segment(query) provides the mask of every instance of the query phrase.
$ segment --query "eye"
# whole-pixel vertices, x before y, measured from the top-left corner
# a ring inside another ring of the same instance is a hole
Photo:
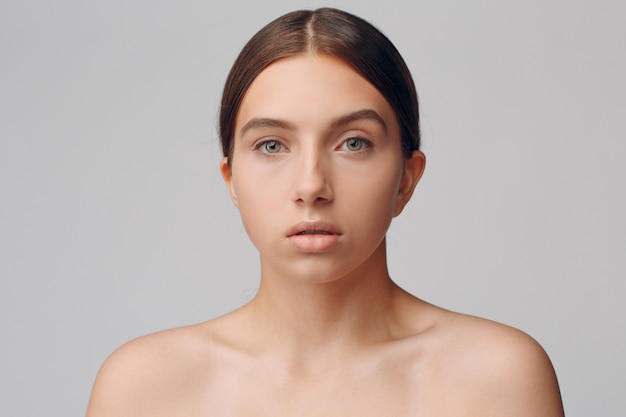
[[[362,151],[366,149],[371,146],[370,142],[361,138],[355,137],[348,139],[342,143],[340,149],[352,152]]]
[[[278,153],[282,151],[284,147],[281,143],[275,140],[267,140],[259,143],[256,147],[258,149],[263,153],[268,154],[273,154]]]

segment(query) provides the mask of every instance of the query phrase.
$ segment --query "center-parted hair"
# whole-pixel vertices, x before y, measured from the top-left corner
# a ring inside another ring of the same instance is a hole
[[[295,11],[281,16],[264,27],[251,38],[239,54],[227,78],[222,97],[219,124],[219,130],[223,154],[229,157],[229,165],[232,160],[236,118],[243,99],[252,82],[267,66],[280,59],[307,53],[312,53],[336,57],[344,61],[366,79],[383,95],[395,112],[400,129],[402,149],[404,156],[408,158],[420,145],[419,113],[417,95],[413,80],[404,60],[389,39],[371,24],[361,18],[340,10],[329,8],[322,8],[313,11],[307,10]]]

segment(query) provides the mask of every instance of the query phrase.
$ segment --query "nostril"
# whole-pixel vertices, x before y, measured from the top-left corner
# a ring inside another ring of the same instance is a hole
[[[300,204],[325,204],[333,200],[333,191],[327,183],[322,186],[308,189],[300,187],[295,190],[294,201]]]
[[[333,199],[333,192],[330,182],[329,173],[319,161],[304,161],[294,173],[293,182],[293,200],[299,204],[325,204]]]

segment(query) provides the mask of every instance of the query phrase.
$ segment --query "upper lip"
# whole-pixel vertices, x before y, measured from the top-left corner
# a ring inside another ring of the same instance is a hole
[[[297,224],[290,228],[287,234],[288,237],[294,236],[299,234],[312,233],[329,234],[336,235],[340,235],[341,233],[339,229],[331,223],[318,221],[313,222],[311,221],[305,221]]]

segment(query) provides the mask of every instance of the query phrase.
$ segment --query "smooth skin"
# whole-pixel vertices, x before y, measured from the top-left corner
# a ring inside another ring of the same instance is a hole
[[[392,220],[407,204],[424,169],[425,156],[416,150],[410,158],[402,156],[398,124],[393,109],[373,86],[339,59],[307,53],[278,61],[266,68],[251,85],[238,114],[232,161],[222,160],[221,171],[248,234],[260,253],[261,279],[258,293],[248,304],[233,312],[208,322],[145,336],[125,344],[107,359],[97,377],[88,408],[87,417],[232,416],[310,416],[547,417],[564,416],[553,366],[541,347],[526,334],[503,325],[437,308],[403,291],[389,277],[386,260],[385,235]]]

